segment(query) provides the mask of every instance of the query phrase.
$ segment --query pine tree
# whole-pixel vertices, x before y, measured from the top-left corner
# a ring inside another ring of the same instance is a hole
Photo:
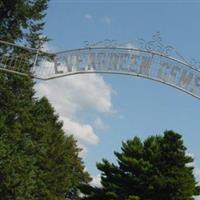
[[[62,123],[58,121],[58,117],[54,112],[47,99],[37,100],[34,96],[34,82],[31,78],[7,73],[0,71],[0,199],[5,200],[39,200],[43,199],[56,200],[63,200],[68,196],[72,199],[78,198],[78,193],[77,186],[81,183],[89,181],[89,175],[84,171],[84,167],[82,161],[78,156],[79,150],[73,137],[64,135],[62,128]],[[47,8],[48,0],[0,0],[0,40],[26,45],[35,48],[39,48],[48,40],[43,34],[45,11]],[[6,52],[8,56],[21,53],[26,54],[26,57],[30,59],[25,66],[29,73],[32,60],[31,53],[0,45],[0,57]]]
[[[11,199],[17,199],[21,200],[34,199],[32,195],[33,189],[35,186],[35,173],[36,169],[35,165],[35,161],[33,153],[33,146],[31,134],[32,122],[31,110],[34,105],[33,97],[34,93],[33,87],[34,83],[29,77],[21,77],[17,75],[10,74],[0,71],[0,139],[1,143],[0,154],[0,198],[4,200]],[[29,24],[36,25],[41,24],[45,10],[38,10],[38,17],[34,10],[35,6],[40,2],[46,7],[48,2],[39,0],[38,1],[14,0],[0,0],[0,40],[16,43],[23,42],[29,44],[28,38],[32,35],[38,34],[38,40],[40,36],[39,32],[43,29],[42,25],[40,30],[31,30]],[[19,53],[15,49],[6,47],[2,45],[0,47],[0,55],[2,56],[5,52],[10,55]],[[27,62],[27,67],[30,65]]]
[[[193,167],[187,165],[194,160],[186,154],[186,148],[180,135],[171,131],[166,131],[163,136],[153,136],[148,138],[143,142],[137,137],[122,143],[122,152],[115,152],[115,157],[116,155],[118,165],[113,164],[103,158],[102,162],[97,164],[97,168],[102,172],[101,177],[102,188],[93,187],[89,185],[82,185],[81,190],[85,195],[82,199],[89,200],[98,200],[102,199],[107,200],[156,200],[160,199],[165,200],[192,200],[194,195],[200,195],[200,189],[195,180],[193,173]]]
[[[36,165],[37,166],[36,177],[37,182],[34,194],[36,200],[47,199],[52,200],[56,199],[61,200],[65,199],[65,195],[75,200],[78,196],[78,185],[81,183],[87,183],[90,179],[88,174],[84,170],[82,161],[79,157],[79,153],[80,149],[77,148],[76,142],[72,136],[65,135],[62,129],[62,123],[58,121],[58,116],[55,114],[53,109],[46,98],[42,98],[36,102],[36,105],[33,111],[34,120],[33,139],[35,147]]]

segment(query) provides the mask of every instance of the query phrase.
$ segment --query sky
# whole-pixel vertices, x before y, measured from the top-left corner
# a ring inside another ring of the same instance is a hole
[[[83,74],[61,78],[54,80],[37,82],[36,89],[38,96],[47,96],[64,123],[64,130],[68,133],[73,134],[82,150],[81,155],[90,174],[94,177],[93,184],[98,184],[100,172],[96,168],[96,162],[100,162],[104,158],[116,163],[113,151],[120,151],[121,142],[132,138],[137,135],[143,140],[151,135],[161,134],[166,130],[173,130],[183,135],[184,142],[187,148],[187,152],[194,157],[195,175],[200,182],[200,148],[199,144],[200,138],[200,101],[195,98],[166,85],[131,76],[115,75],[90,74],[90,75]],[[189,59],[195,58],[200,60],[200,51],[199,42],[200,28],[199,24],[200,14],[200,1],[176,1],[161,1],[145,1],[109,0],[105,1],[89,0],[51,0],[47,12],[45,29],[45,33],[51,40],[47,46],[47,50],[52,52],[83,47],[84,41],[96,42],[106,39],[113,39],[123,43],[137,40],[138,38],[142,38],[148,41],[152,40],[152,35],[158,31],[160,31],[162,38],[162,42],[167,45],[172,45],[183,55]]]

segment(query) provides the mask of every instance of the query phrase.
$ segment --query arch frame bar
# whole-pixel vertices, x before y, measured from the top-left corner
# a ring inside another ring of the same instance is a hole
[[[49,80],[53,80],[58,78],[62,78],[67,76],[71,76],[83,74],[115,74],[119,75],[132,76],[142,78],[153,81],[161,83],[176,89],[194,97],[199,100],[200,100],[200,96],[196,95],[193,93],[189,91],[174,84],[164,81],[163,80],[140,74],[134,73],[123,72],[109,71],[86,71],[82,72],[74,72],[66,74],[59,75],[56,77],[46,78],[36,77],[32,77],[38,80],[46,81]]]

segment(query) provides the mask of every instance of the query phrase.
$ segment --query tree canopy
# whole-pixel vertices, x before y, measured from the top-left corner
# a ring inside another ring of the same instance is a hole
[[[60,122],[54,110],[46,98],[39,99],[35,97],[34,82],[30,77],[24,77],[0,71],[0,199],[7,200],[36,200],[47,199],[51,200],[78,199],[78,190],[77,186],[81,183],[87,183],[90,179],[88,173],[84,171],[84,166],[79,154],[80,150],[77,146],[75,139],[71,136],[65,134],[62,128],[62,122]],[[0,40],[30,46],[28,47],[39,48],[49,39],[43,33],[45,24],[44,19],[48,5],[48,0],[0,0]],[[0,48],[0,57],[6,53],[10,56],[14,53],[16,54],[21,53],[22,50],[1,45]],[[30,58],[30,62],[24,66],[30,71],[31,58],[30,52],[23,51],[26,57]]]
[[[186,148],[183,143],[182,136],[172,131],[165,131],[163,136],[152,136],[148,138],[143,142],[137,137],[122,143],[121,152],[114,152],[117,160],[117,164],[110,163],[107,159],[103,159],[101,163],[97,163],[97,167],[101,172],[101,181],[102,187],[93,187],[89,185],[82,185],[81,190],[84,195],[83,200],[98,200],[102,199],[107,200],[156,200],[160,199],[165,200],[192,200],[194,195],[200,195],[200,188],[195,180],[193,173],[193,167],[190,165],[193,160],[191,156],[187,155]]]

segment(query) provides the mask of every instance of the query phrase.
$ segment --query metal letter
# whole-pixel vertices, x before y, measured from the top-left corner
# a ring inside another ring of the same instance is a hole
[[[194,85],[193,86],[190,90],[191,92],[195,94],[196,92],[197,94],[200,88],[200,76],[196,76],[198,77],[195,77],[194,81]]]
[[[96,70],[95,65],[95,53],[89,53],[88,58],[88,70]]]
[[[169,75],[167,72],[168,69],[169,71],[170,67],[169,63],[165,62],[166,63],[162,63],[161,62],[160,67],[158,71],[157,78],[158,78],[164,81],[168,81]]]
[[[142,56],[142,61],[140,67],[139,74],[145,75],[149,76],[150,70],[152,59],[153,58],[149,57]]]
[[[137,60],[139,56],[132,54],[131,56],[129,70],[131,72],[137,73]]]
[[[123,71],[127,71],[127,61],[129,57],[129,54],[125,53],[124,52],[121,56],[122,58],[120,63],[119,64],[119,70]]]
[[[181,69],[181,68],[177,66],[173,66],[171,70],[171,72],[169,76],[169,80],[172,82],[177,82],[176,77],[177,79],[177,74],[180,73]]]
[[[58,66],[62,65],[58,62],[58,57],[55,57],[54,60],[54,64],[55,74],[65,73],[61,70],[59,72],[58,67]]]
[[[184,87],[182,88],[187,88],[188,86],[191,82],[193,78],[193,73],[186,71],[188,70],[183,70],[183,71],[180,78],[179,82],[179,86]]]

